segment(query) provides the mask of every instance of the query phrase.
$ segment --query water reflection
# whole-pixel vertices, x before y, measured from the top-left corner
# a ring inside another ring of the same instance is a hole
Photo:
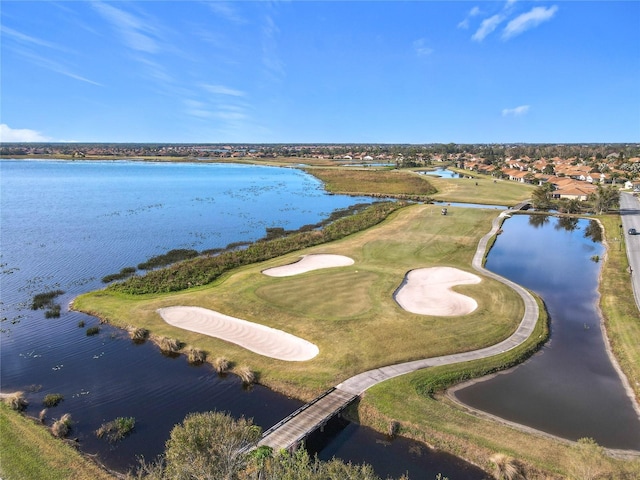
[[[597,290],[600,264],[590,258],[603,255],[604,250],[599,241],[595,221],[550,217],[548,222],[532,221],[521,214],[504,221],[503,230],[488,256],[486,267],[538,293],[544,300],[551,319],[551,339],[538,354],[517,368],[459,390],[456,395],[462,402],[505,419],[573,440],[583,437],[591,437],[604,447],[640,450],[640,421],[606,352],[597,309],[598,295]]]

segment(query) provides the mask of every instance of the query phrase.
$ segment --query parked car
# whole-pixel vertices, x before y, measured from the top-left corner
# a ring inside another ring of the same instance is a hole
[[[628,230],[628,234],[631,235],[636,235],[637,233],[637,232],[635,228],[631,228]]]

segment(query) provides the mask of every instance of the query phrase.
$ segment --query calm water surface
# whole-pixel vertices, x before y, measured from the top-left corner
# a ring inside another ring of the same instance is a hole
[[[544,300],[551,318],[551,338],[539,353],[516,369],[458,391],[456,397],[474,408],[565,438],[576,440],[583,437],[592,437],[601,445],[612,448],[640,450],[640,421],[606,352],[597,309],[599,265],[591,257],[604,255],[604,247],[590,235],[597,230],[593,221],[550,217],[515,215],[504,223],[503,230],[487,258],[486,268],[537,292]]]
[[[1,269],[2,317],[0,339],[0,390],[5,391],[25,390],[30,404],[26,413],[37,417],[43,397],[49,393],[63,393],[64,401],[47,412],[48,424],[68,412],[76,422],[71,435],[78,438],[82,451],[94,454],[109,467],[123,471],[135,464],[137,454],[150,460],[162,452],[171,428],[190,412],[216,410],[250,418],[266,429],[296,409],[302,404],[258,386],[246,391],[235,376],[218,377],[209,366],[190,367],[183,356],[173,359],[163,357],[153,344],[134,345],[122,331],[103,324],[97,336],[86,336],[86,328],[98,324],[97,319],[67,309],[68,302],[81,293],[102,287],[101,277],[175,248],[209,249],[223,247],[235,241],[252,241],[264,236],[266,227],[293,229],[325,219],[332,211],[372,199],[326,194],[318,180],[295,169],[217,164],[179,164],[142,162],[48,161],[0,161]],[[134,416],[137,424],[131,436],[112,446],[92,433],[102,424],[119,416]],[[29,305],[34,294],[55,289],[66,291],[57,300],[63,308],[59,319],[45,319],[43,310],[31,311]],[[378,464],[381,476],[402,467],[411,458],[396,451],[363,460]],[[453,457],[432,455],[442,472],[453,472],[451,478],[481,478],[454,474],[465,465]],[[363,449],[376,444],[376,437],[361,432],[357,441]],[[423,478],[432,466],[417,467],[415,478]]]

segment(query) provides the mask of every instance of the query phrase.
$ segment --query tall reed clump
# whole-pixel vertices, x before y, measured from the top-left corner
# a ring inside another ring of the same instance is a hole
[[[70,430],[73,423],[71,416],[69,413],[65,414],[59,419],[54,422],[51,428],[51,431],[53,435],[59,438],[63,438],[67,436]]]
[[[57,406],[64,398],[63,394],[55,393],[53,394],[48,394],[44,397],[43,404],[45,407],[49,408]]]
[[[245,385],[250,385],[256,382],[256,374],[248,366],[244,365],[237,368],[235,372],[240,378]]]
[[[112,443],[121,440],[133,430],[135,426],[135,417],[117,417],[117,418],[109,422],[102,424],[99,429],[95,432],[97,437],[100,438],[106,437],[109,442]]]
[[[149,335],[149,331],[143,328],[129,327],[128,330],[130,337],[134,343],[143,343],[147,339]]]
[[[177,354],[182,347],[181,342],[177,339],[166,337],[159,337],[156,342],[160,349],[162,353],[171,355],[172,354]]]
[[[8,404],[10,408],[16,411],[22,411],[28,406],[28,402],[24,396],[24,392],[19,391],[8,395],[4,397],[4,401]]]
[[[32,310],[45,309],[45,318],[56,318],[60,317],[61,307],[59,304],[54,303],[54,299],[58,296],[64,294],[65,292],[61,290],[55,290],[37,294],[33,296],[31,307]]]
[[[202,350],[195,348],[190,348],[188,352],[188,363],[195,365],[199,365],[205,362],[206,358],[206,353]]]
[[[218,374],[222,374],[227,373],[231,365],[229,361],[226,358],[222,357],[217,357],[212,363],[213,367],[216,371]]]

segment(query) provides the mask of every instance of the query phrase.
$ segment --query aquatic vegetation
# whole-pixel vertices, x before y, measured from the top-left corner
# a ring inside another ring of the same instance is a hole
[[[237,267],[263,261],[308,247],[336,240],[378,224],[394,211],[407,204],[401,202],[380,202],[371,205],[358,213],[337,219],[320,230],[313,230],[300,232],[270,240],[262,240],[254,243],[244,249],[227,251],[215,256],[200,256],[160,269],[147,272],[144,276],[134,276],[120,283],[111,284],[108,288],[112,290],[132,294],[161,293],[178,291],[210,283],[225,272]]]
[[[130,327],[129,329],[128,327],[129,334],[132,340],[136,343],[142,343],[148,338],[149,332],[147,329],[142,328]]]
[[[34,295],[31,305],[31,309],[34,310],[49,308],[53,305],[53,301],[56,297],[65,293],[64,291],[60,290],[53,290]]]
[[[229,369],[231,365],[229,361],[226,358],[222,357],[217,357],[212,363],[214,368],[218,374],[222,374],[226,373]]]
[[[203,363],[206,359],[206,353],[202,350],[195,348],[190,348],[187,355],[188,357],[188,362],[191,364],[198,365]]]
[[[240,378],[245,385],[250,385],[256,382],[256,374],[248,366],[244,365],[234,370],[234,371]]]
[[[135,417],[119,417],[109,422],[103,423],[95,433],[98,438],[102,438],[106,436],[107,440],[112,443],[122,439],[130,433],[135,427]]]
[[[44,406],[49,408],[57,406],[64,398],[65,397],[61,394],[57,393],[53,394],[48,394],[44,397],[43,404]]]
[[[22,411],[28,406],[28,402],[24,396],[24,392],[19,391],[8,395],[4,397],[4,402],[8,404],[10,408],[16,411]]]
[[[51,428],[51,431],[53,435],[59,438],[63,438],[67,436],[70,430],[73,423],[71,416],[69,413],[65,414],[59,419],[54,422]]]
[[[56,297],[65,293],[64,291],[58,289],[37,294],[33,298],[31,304],[31,310],[46,309],[45,318],[60,318],[61,306],[53,302]]]
[[[101,279],[103,283],[109,283],[116,280],[122,280],[131,276],[138,270],[134,267],[124,267],[118,273],[110,274],[105,276]]]
[[[161,351],[166,354],[171,354],[176,353],[182,348],[182,344],[179,340],[172,338],[165,337],[161,337],[155,340]]]
[[[86,331],[86,335],[88,336],[92,336],[95,335],[99,333],[100,329],[98,326],[91,326],[93,327],[89,327]]]
[[[199,254],[196,250],[190,249],[174,249],[164,254],[152,257],[145,262],[139,264],[138,268],[142,270],[148,270],[153,268],[165,266],[177,262],[195,257]]]

